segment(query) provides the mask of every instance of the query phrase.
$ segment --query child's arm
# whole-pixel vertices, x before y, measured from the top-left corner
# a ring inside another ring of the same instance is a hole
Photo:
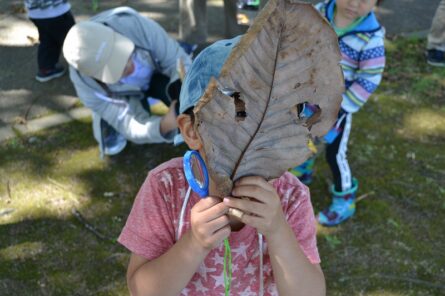
[[[343,100],[341,105],[344,110],[350,113],[357,112],[367,101],[370,96],[377,88],[381,81],[385,63],[385,58],[384,41],[382,36],[376,36],[371,38],[360,53],[359,60],[359,68],[355,71],[354,79],[351,85],[347,86],[343,96]],[[347,66],[343,65],[345,72],[349,71]]]
[[[228,209],[218,198],[209,197],[199,201],[192,209],[191,214],[191,230],[182,236],[175,245],[162,255],[155,259],[150,261],[133,253],[127,271],[127,281],[131,295],[161,295],[165,296],[172,295],[177,296],[187,285],[203,260],[212,249],[223,241],[223,239],[230,235],[229,218],[225,215]]]
[[[236,182],[232,195],[240,197],[245,196],[252,198],[252,200],[233,198],[225,198],[224,202],[227,206],[239,209],[244,212],[249,214],[245,214],[241,217],[242,222],[256,228],[260,234],[261,233],[266,237],[275,280],[280,296],[313,295],[325,295],[325,285],[324,276],[319,264],[311,264],[301,249],[293,231],[287,222],[281,206],[280,199],[273,186],[260,177],[245,177]]]

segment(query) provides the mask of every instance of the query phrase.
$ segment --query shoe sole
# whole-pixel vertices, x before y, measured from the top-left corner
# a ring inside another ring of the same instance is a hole
[[[355,216],[356,211],[354,211],[354,213],[342,221],[336,224],[324,224],[320,222],[319,218],[319,214],[316,215],[316,220],[318,224],[324,227],[335,227],[346,222],[351,219]]]
[[[445,67],[445,62],[435,62],[427,60],[427,63],[430,65],[440,67]]]
[[[62,76],[66,73],[66,70],[63,70],[65,71],[56,74],[50,75],[52,76],[43,77],[35,76],[35,79],[40,82],[46,82],[56,78],[58,78]]]
[[[316,217],[317,223],[322,226],[325,227],[335,227],[339,226],[339,225],[344,223],[353,218],[354,215],[352,215],[341,222],[337,224],[322,224],[318,219],[318,217]]]
[[[124,150],[124,149],[126,146],[128,141],[127,140],[124,142],[122,142],[122,144],[118,146],[113,147],[112,149],[106,148],[105,149],[104,154],[110,156],[116,155],[117,154]]]

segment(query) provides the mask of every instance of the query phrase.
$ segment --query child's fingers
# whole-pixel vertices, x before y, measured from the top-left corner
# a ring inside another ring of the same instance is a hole
[[[229,225],[226,226],[218,230],[213,234],[212,239],[216,242],[220,242],[224,240],[226,238],[230,236],[231,230]]]
[[[270,200],[271,192],[266,190],[262,187],[260,187],[256,185],[236,185],[232,191],[232,195],[238,197],[244,197],[244,196],[252,198],[261,203],[266,203],[270,202]]]
[[[240,221],[245,224],[250,226],[258,230],[264,223],[264,218],[250,215],[251,214],[245,214],[240,217]]]
[[[246,185],[255,185],[260,187],[268,191],[272,191],[274,190],[273,186],[266,181],[263,177],[255,176],[249,176],[247,177],[243,177],[239,179],[235,182],[235,187]]]
[[[200,200],[200,201],[193,206],[194,211],[198,212],[202,212],[210,208],[219,203],[221,203],[221,199],[216,197],[212,197],[210,196]]]
[[[235,208],[240,210],[245,213],[247,212],[252,214],[255,215],[262,217],[267,213],[268,208],[266,204],[258,202],[245,199],[233,198],[226,197],[223,201],[226,206],[230,208]]]
[[[206,210],[200,212],[199,214],[202,218],[202,221],[206,223],[225,215],[228,210],[228,208],[220,199],[219,202],[211,207],[206,209]]]
[[[206,226],[206,229],[207,227],[209,233],[213,234],[217,232],[220,229],[228,225],[229,225],[229,218],[225,215],[223,215],[219,217],[208,222]]]

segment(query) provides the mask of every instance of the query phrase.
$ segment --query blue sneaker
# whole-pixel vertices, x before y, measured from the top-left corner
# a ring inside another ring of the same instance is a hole
[[[56,66],[54,69],[44,70],[39,70],[36,76],[35,77],[36,80],[40,82],[46,82],[51,80],[62,76],[65,74],[66,70],[64,67],[60,66]]]
[[[313,177],[312,179],[313,173],[313,168],[315,159],[314,157],[309,159],[302,164],[289,170],[292,174],[296,176],[302,183],[306,185],[310,185],[312,183]]]
[[[331,190],[333,195],[332,204],[326,209],[318,214],[318,221],[321,225],[330,227],[335,226],[345,221],[351,217],[355,214],[356,207],[355,202],[356,196],[356,192],[358,188],[358,182],[354,177],[352,188],[348,190],[343,192],[336,192],[333,184]]]
[[[113,127],[103,120],[101,122],[103,130],[104,140],[104,149],[103,153],[106,155],[115,155],[119,153],[126,147],[127,141],[121,134],[116,131]]]

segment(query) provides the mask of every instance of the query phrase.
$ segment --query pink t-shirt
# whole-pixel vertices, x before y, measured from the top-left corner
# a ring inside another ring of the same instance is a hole
[[[118,241],[132,252],[147,259],[152,260],[162,255],[175,244],[178,231],[180,213],[188,187],[182,167],[182,158],[176,158],[165,163],[152,170],[139,191],[128,219]],[[312,264],[320,263],[316,242],[316,224],[308,188],[290,173],[286,173],[272,183],[281,198],[281,204],[287,220],[294,232],[302,250]],[[232,250],[232,264],[233,274],[231,288],[231,295],[258,295],[259,287],[260,257],[257,230],[247,225],[237,232],[232,232],[229,238],[229,242]],[[180,295],[224,295],[223,259],[224,255],[224,244],[222,244],[210,252]],[[267,243],[264,238],[263,249],[263,267],[264,295],[279,295],[272,274],[272,268],[267,249]],[[200,199],[197,194],[192,193],[186,207],[183,224],[182,235],[190,229],[190,219],[191,209]]]

